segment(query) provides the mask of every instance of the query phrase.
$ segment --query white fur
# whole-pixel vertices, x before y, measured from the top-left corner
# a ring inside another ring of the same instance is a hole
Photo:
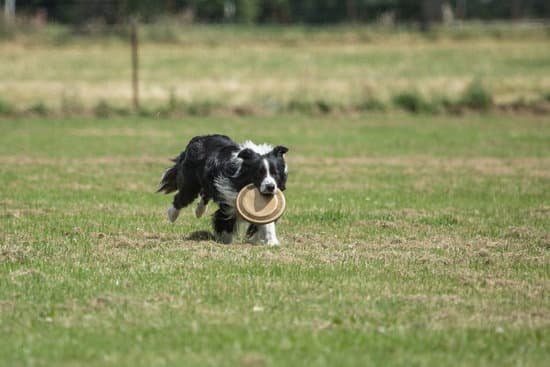
[[[173,206],[172,205],[169,209],[168,207],[167,213],[168,219],[173,223],[178,218],[180,211]]]
[[[271,246],[275,246],[279,245],[279,241],[278,238],[277,240],[275,222],[267,224],[264,226],[265,230],[265,235],[264,239],[266,244]]]
[[[243,160],[242,159],[238,157],[239,152],[234,152],[232,155],[231,160],[237,167],[237,169],[233,175],[231,176],[236,177],[240,174],[240,172],[242,165]]]
[[[260,185],[260,192],[264,193],[268,193],[267,192],[266,186],[270,184],[274,184],[275,189],[277,189],[277,185],[276,181],[271,175],[268,162],[267,159],[263,159],[263,162],[266,169],[266,176],[262,181]]]
[[[256,144],[249,140],[248,140],[241,144],[241,148],[244,149],[250,149],[261,155],[267,154],[268,153],[273,150],[273,146],[268,144]]]
[[[280,244],[278,238],[277,240],[275,222],[264,225],[258,225],[258,231],[250,238],[250,242],[254,244],[262,244],[272,246],[276,246]]]
[[[220,176],[214,179],[214,183],[217,189],[222,197],[222,202],[227,205],[230,209],[227,209],[225,214],[229,216],[233,216],[235,212],[236,200],[238,193],[231,184],[230,180],[226,177]]]
[[[208,204],[205,204],[201,198],[198,203],[195,210],[195,214],[197,218],[198,218],[202,217],[205,213],[208,207]]]

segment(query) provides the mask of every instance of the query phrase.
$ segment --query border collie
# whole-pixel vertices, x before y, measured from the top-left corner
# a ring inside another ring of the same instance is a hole
[[[201,217],[205,212],[210,199],[220,206],[213,216],[213,225],[216,239],[222,243],[231,244],[240,224],[245,221],[236,212],[236,196],[244,186],[253,183],[263,195],[273,195],[277,189],[285,190],[288,172],[284,156],[289,149],[283,146],[273,146],[266,144],[257,145],[248,140],[240,145],[223,135],[194,136],[180,155],[172,161],[176,163],[163,174],[158,192],[171,193],[177,191],[172,204],[167,213],[170,221],[175,222],[181,209],[189,205],[200,195],[200,199],[195,211],[196,216]],[[246,233],[248,242],[271,245],[279,245],[275,230],[275,223],[260,225],[250,223]]]

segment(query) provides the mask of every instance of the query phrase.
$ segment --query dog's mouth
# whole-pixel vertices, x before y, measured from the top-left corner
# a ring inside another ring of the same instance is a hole
[[[265,190],[265,189],[263,190],[259,189],[259,191],[262,195],[269,196],[273,196],[275,194],[276,190],[277,189],[271,189]]]
[[[259,190],[259,191],[262,195],[269,196],[273,196],[275,193],[275,189],[271,190]]]
[[[266,195],[274,195],[276,190],[276,185],[272,184],[263,185],[263,184],[258,188],[261,194]]]

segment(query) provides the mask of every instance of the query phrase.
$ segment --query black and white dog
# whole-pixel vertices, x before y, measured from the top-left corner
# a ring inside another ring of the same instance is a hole
[[[192,203],[200,194],[200,199],[195,211],[196,217],[201,217],[205,212],[209,201],[212,200],[220,206],[213,216],[213,223],[215,234],[218,240],[227,244],[231,243],[243,219],[238,216],[235,206],[238,192],[245,186],[252,183],[265,195],[273,195],[277,189],[284,190],[289,172],[283,155],[289,150],[283,146],[273,147],[267,144],[257,145],[249,141],[239,145],[224,135],[195,136],[180,155],[174,159],[175,165],[167,170],[162,176],[158,192],[170,193],[178,191],[167,213],[170,221],[175,222],[181,209]],[[263,225],[248,224],[247,237],[250,242],[271,245],[279,245],[274,223]]]

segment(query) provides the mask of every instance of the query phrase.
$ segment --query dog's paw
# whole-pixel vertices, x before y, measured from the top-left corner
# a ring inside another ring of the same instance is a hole
[[[274,246],[278,246],[281,244],[280,243],[277,238],[260,238],[257,236],[252,236],[254,237],[250,237],[247,239],[247,243],[254,245],[261,245]]]
[[[228,232],[223,231],[223,232],[215,234],[218,241],[224,244],[231,244],[233,241],[233,234]]]
[[[167,215],[169,220],[173,223],[178,218],[180,210],[179,210],[172,206],[167,211]]]
[[[264,243],[268,246],[279,246],[280,244],[277,238],[273,239],[269,239]]]
[[[208,207],[208,204],[204,204],[202,200],[200,200],[196,207],[195,212],[196,217],[198,218],[202,217],[205,213]]]

